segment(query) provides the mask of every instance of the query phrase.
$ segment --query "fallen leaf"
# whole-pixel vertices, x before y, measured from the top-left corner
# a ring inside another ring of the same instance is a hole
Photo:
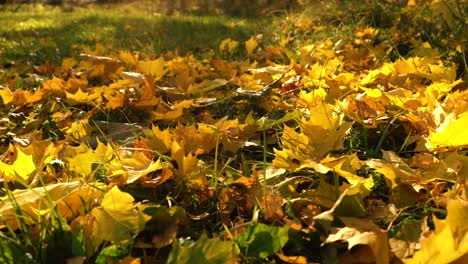
[[[66,219],[70,219],[78,214],[84,214],[86,209],[91,206],[102,197],[102,192],[93,186],[87,185],[77,181],[74,182],[51,184],[44,187],[38,187],[29,189],[12,191],[10,195],[5,196],[1,198],[0,207],[0,215],[2,215],[2,227],[7,226],[15,231],[18,227],[18,217],[22,217],[26,224],[37,224],[41,217],[46,217],[50,214],[52,209],[56,207],[58,212]],[[22,216],[18,215],[17,208],[22,212]],[[102,188],[105,186],[95,186]]]
[[[94,208],[91,212],[95,219],[93,235],[96,237],[108,241],[116,243],[127,243],[142,231],[146,223],[151,217],[141,212],[134,207],[134,199],[130,194],[120,191],[118,187],[116,185],[105,194],[100,207]]]

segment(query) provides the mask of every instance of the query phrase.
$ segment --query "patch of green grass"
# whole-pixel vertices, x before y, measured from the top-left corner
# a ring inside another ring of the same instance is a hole
[[[98,43],[107,51],[126,50],[151,54],[171,51],[183,54],[191,53],[200,54],[216,48],[223,39],[229,38],[243,42],[253,35],[265,29],[268,19],[245,19],[220,16],[168,15],[153,13],[151,6],[144,8],[138,5],[119,4],[117,5],[78,7],[70,8],[65,11],[59,8],[39,5],[27,5],[15,10],[6,10],[0,11],[0,50],[1,56],[0,63],[5,66],[23,63],[35,65],[43,63],[48,60],[54,63],[59,63],[63,58],[79,54],[86,47],[95,48]]]

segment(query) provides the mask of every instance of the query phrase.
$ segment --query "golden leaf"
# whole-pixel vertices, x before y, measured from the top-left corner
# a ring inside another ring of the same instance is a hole
[[[95,150],[83,144],[76,147],[66,146],[61,154],[61,158],[66,161],[67,161],[69,170],[76,173],[80,176],[87,177],[91,175],[94,169],[93,166],[99,166],[110,161],[113,157],[114,150],[109,144],[107,146],[100,142],[99,141],[96,150]]]
[[[176,175],[196,188],[202,189],[206,187],[207,183],[206,176],[200,170],[199,166],[201,165],[202,161],[195,156],[190,153],[187,155],[184,154],[184,150],[178,143],[174,141],[171,147],[171,155],[172,159],[176,162],[177,166],[174,170]]]
[[[137,65],[137,69],[144,74],[152,76],[155,80],[158,80],[162,78],[169,70],[166,66],[166,62],[164,58],[162,56],[157,59],[148,61],[139,61]]]
[[[426,145],[429,149],[434,150],[441,148],[456,148],[465,146],[468,146],[468,131],[466,127],[468,123],[468,115],[466,112],[455,119],[448,119],[440,126],[434,132],[430,132],[427,141]]]
[[[186,93],[190,95],[202,95],[220,87],[225,86],[228,82],[227,80],[223,79],[215,79],[211,80],[204,80],[200,83],[195,85],[190,85],[187,90]]]
[[[133,53],[126,51],[122,50],[120,51],[119,52],[119,56],[120,60],[121,60],[127,64],[131,65],[132,66],[136,66],[138,63],[138,57],[139,57],[138,53],[134,54],[131,54]]]
[[[356,154],[351,155],[347,155],[336,158],[326,158],[320,161],[322,165],[329,167],[333,171],[344,178],[352,185],[360,183],[365,187],[367,193],[362,193],[363,196],[367,196],[370,192],[374,184],[372,177],[365,178],[360,176],[356,175],[356,171],[361,168],[364,162],[360,161]]]
[[[5,88],[0,89],[0,97],[2,97],[3,103],[8,106],[13,105],[21,106],[27,104],[31,105],[36,103],[42,101],[46,94],[45,90],[39,89],[34,92],[35,93],[25,90],[21,89],[17,89],[13,92],[7,87],[3,87]]]
[[[214,149],[216,145],[216,128],[203,123],[199,123],[198,126],[193,125],[191,126],[186,126],[178,125],[173,131],[173,136],[176,141],[184,147],[185,154],[194,153],[198,155],[210,153]]]
[[[167,129],[161,131],[158,127],[153,125],[151,132],[146,132],[147,138],[147,145],[152,149],[156,151],[159,155],[164,154],[166,154],[171,148],[173,140],[171,130]]]
[[[77,61],[73,58],[66,58],[62,60],[62,64],[61,65],[62,71],[65,71],[75,66],[76,64],[77,66]]]
[[[349,133],[352,123],[343,121],[343,115],[336,115],[327,104],[323,101],[321,96],[315,96],[311,93],[301,93],[300,97],[303,99],[303,104],[309,112],[309,117],[301,119],[299,126],[301,133],[296,132],[295,130],[285,125],[283,135],[281,139],[283,150],[275,150],[276,157],[273,161],[273,165],[277,167],[291,168],[293,169],[298,168],[301,163],[307,160],[313,160],[318,161],[324,157],[328,153],[332,150],[342,149],[345,136]]]
[[[82,104],[95,105],[94,101],[100,97],[101,96],[94,93],[90,93],[79,89],[74,93],[70,93],[66,92],[66,102],[73,106]]]
[[[55,206],[60,214],[67,219],[74,217],[78,214],[84,214],[86,209],[93,205],[95,200],[99,200],[102,196],[102,192],[96,188],[88,185],[84,185],[82,182],[77,181],[73,182],[52,184],[45,186],[22,190],[16,190],[10,193],[16,201],[11,201],[12,197],[7,196],[1,197],[0,208],[0,215],[2,215],[2,227],[7,226],[15,230],[18,226],[19,222],[17,218],[19,217],[15,208],[17,207],[20,209],[27,224],[38,224],[31,219],[38,219],[37,216],[47,216]],[[106,188],[103,186],[95,186],[101,188]]]
[[[223,52],[227,53],[228,54],[232,54],[237,48],[239,44],[239,42],[231,39],[229,38],[222,40],[220,44],[219,45],[219,49]]]
[[[37,171],[37,167],[33,157],[32,153],[25,152],[22,148],[10,145],[7,151],[8,155],[9,163],[5,163],[4,161],[0,161],[0,176],[4,181],[25,180],[27,181],[33,173]]]

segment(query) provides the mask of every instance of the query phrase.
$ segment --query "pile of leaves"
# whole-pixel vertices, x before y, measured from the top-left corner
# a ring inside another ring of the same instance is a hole
[[[136,263],[143,262],[192,263],[248,263],[252,262],[303,263],[353,262],[461,263],[468,258],[468,234],[465,220],[468,216],[468,159],[467,155],[468,93],[456,65],[445,63],[438,49],[421,40],[412,46],[411,56],[383,60],[392,49],[375,41],[380,31],[374,27],[357,28],[352,43],[323,40],[294,49],[294,58],[284,64],[284,57],[292,57],[284,47],[264,44],[258,36],[244,42],[228,39],[221,42],[217,51],[224,56],[199,58],[174,54],[147,55],[123,50],[103,56],[99,50],[89,50],[78,57],[64,59],[60,65],[45,64],[34,68],[28,76],[10,75],[0,88],[1,144],[0,178],[3,184],[0,212],[2,230],[0,244],[4,262],[49,263],[72,261],[91,263]],[[245,60],[226,60],[237,52],[248,54]]]

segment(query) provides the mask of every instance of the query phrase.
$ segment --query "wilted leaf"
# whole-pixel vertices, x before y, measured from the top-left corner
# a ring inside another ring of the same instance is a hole
[[[407,220],[402,222],[400,230],[391,238],[389,239],[389,243],[392,251],[398,258],[403,259],[412,256],[416,250],[416,249],[420,247],[420,239],[423,232],[423,222],[428,219],[422,220]]]

